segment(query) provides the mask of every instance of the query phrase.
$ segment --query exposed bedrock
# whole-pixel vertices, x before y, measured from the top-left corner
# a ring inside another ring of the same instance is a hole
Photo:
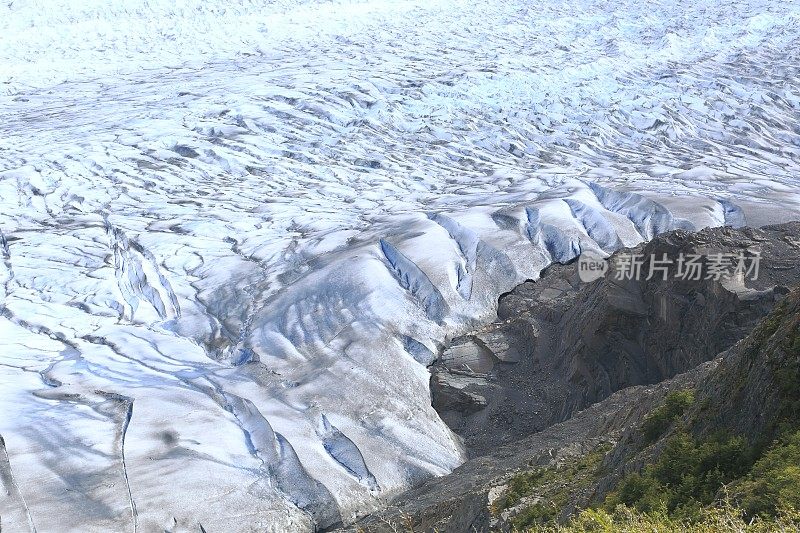
[[[433,404],[450,427],[464,438],[472,457],[568,418],[576,412],[627,386],[657,383],[706,362],[744,337],[786,291],[785,287],[800,279],[800,251],[796,240],[800,235],[800,223],[756,229],[716,228],[693,233],[680,230],[664,234],[646,244],[614,254],[609,261],[617,265],[632,253],[661,259],[664,253],[672,260],[697,254],[708,256],[718,253],[761,253],[757,280],[752,272],[744,279],[680,279],[673,264],[666,280],[658,272],[648,281],[648,262],[643,265],[641,279],[619,279],[613,268],[601,279],[591,283],[580,282],[577,263],[550,266],[537,282],[526,282],[500,298],[497,322],[454,340],[433,368],[431,383]]]

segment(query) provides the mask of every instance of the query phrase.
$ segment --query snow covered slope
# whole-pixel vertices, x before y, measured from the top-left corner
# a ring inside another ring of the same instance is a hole
[[[0,485],[0,515],[4,531],[198,531],[300,531],[350,520],[425,477],[446,473],[463,461],[462,447],[430,406],[427,367],[444,339],[492,316],[497,296],[547,265],[591,247],[606,252],[671,228],[782,221],[800,216],[800,7],[789,2],[572,1],[568,2],[417,0],[317,3],[280,2],[14,0],[0,5]]]

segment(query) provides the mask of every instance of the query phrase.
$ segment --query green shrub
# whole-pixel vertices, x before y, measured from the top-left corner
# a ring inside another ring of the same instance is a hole
[[[696,521],[683,521],[674,519],[663,513],[642,513],[625,506],[619,506],[612,511],[593,509],[584,510],[564,525],[552,522],[547,524],[537,525],[528,530],[532,533],[653,533],[764,533],[800,531],[800,514],[790,510],[775,517],[750,519],[743,518],[742,510],[724,501],[721,505],[704,509]]]
[[[666,397],[664,404],[657,408],[645,418],[642,429],[646,440],[649,443],[655,442],[677,419],[681,417],[684,413],[694,402],[694,393],[690,390],[682,390],[669,393]]]
[[[800,431],[796,431],[783,438],[777,440],[754,465],[748,476],[740,483],[734,489],[744,509],[748,516],[773,516],[785,509],[800,509]]]
[[[564,501],[548,501],[547,503],[539,502],[528,507],[515,516],[512,520],[512,525],[517,531],[524,530],[537,524],[551,522],[557,519],[561,511]]]
[[[496,504],[497,509],[504,510],[515,506],[524,497],[532,494],[541,486],[552,480],[554,473],[553,469],[539,468],[531,471],[518,474],[511,478],[509,485],[504,495],[500,498]]]
[[[559,467],[540,468],[515,475],[509,482],[508,489],[493,505],[495,512],[515,507],[525,497],[536,496],[538,501],[521,509],[511,520],[513,526],[518,530],[522,530],[535,524],[544,523],[555,520],[576,492],[596,482],[599,477],[603,458],[610,448],[608,444],[601,444],[591,452],[586,454],[578,460]]]
[[[605,503],[605,509],[610,510],[621,504],[633,507],[640,512],[666,511],[671,516],[682,518],[695,518],[704,507],[714,502],[721,488],[726,484],[746,474],[752,464],[752,450],[742,438],[720,434],[702,442],[696,440],[684,431],[679,431],[668,440],[658,460],[644,469],[643,473],[629,475],[622,480],[617,489],[610,494]]]
[[[616,491],[612,492],[606,499],[605,506],[606,510],[612,510],[621,505],[635,505],[638,510],[648,513],[665,511],[667,503],[672,498],[668,490],[652,476],[634,473],[625,477],[620,483]]]
[[[798,344],[797,359],[786,361],[781,366],[774,365],[773,369],[774,377],[780,396],[781,401],[777,418],[780,425],[791,427],[796,426],[800,421],[800,335],[799,333],[796,340],[792,340],[792,345],[788,349],[794,350],[794,343]]]

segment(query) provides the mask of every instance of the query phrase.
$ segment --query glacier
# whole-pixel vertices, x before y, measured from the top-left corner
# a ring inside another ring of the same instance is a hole
[[[602,255],[672,229],[782,222],[800,216],[800,4],[775,0],[687,1],[577,0],[566,2],[428,0],[299,1],[222,0],[14,0],[0,4],[0,483],[0,515],[4,531],[310,531],[352,521],[426,478],[448,473],[464,460],[464,449],[430,405],[428,366],[448,339],[494,317],[497,297],[549,265],[590,250]]]

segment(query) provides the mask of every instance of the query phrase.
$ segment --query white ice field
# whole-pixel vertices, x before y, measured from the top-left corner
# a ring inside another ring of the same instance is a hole
[[[463,461],[463,448],[430,406],[427,366],[444,340],[493,315],[497,296],[549,264],[593,247],[608,252],[671,228],[772,223],[800,217],[800,4],[795,0],[492,0],[370,0],[358,2],[207,0],[4,0],[0,6],[0,521],[5,532],[208,531],[304,531],[352,520],[426,477],[445,474]]]

